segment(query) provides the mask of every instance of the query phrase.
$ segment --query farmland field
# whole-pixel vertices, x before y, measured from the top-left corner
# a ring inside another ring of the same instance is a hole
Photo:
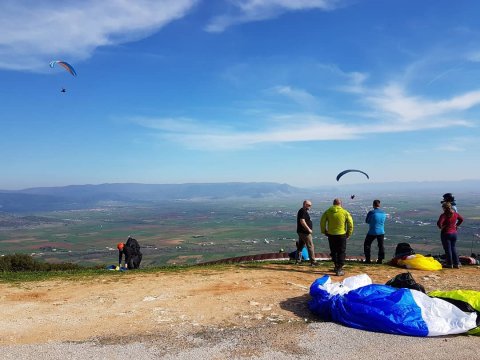
[[[27,253],[49,262],[70,262],[87,265],[114,264],[117,260],[116,244],[131,235],[139,240],[144,256],[142,265],[193,264],[230,257],[275,252],[283,249],[288,252],[295,250],[296,233],[295,216],[301,205],[301,199],[256,200],[170,201],[142,205],[134,204],[121,206],[105,205],[94,209],[51,212],[11,218],[0,222],[0,254]],[[388,215],[386,227],[386,256],[388,260],[393,255],[396,244],[400,242],[409,242],[418,254],[443,254],[436,222],[441,210],[438,196],[417,198],[397,195],[385,195],[380,197],[384,209]],[[457,196],[459,211],[466,219],[459,231],[458,250],[463,255],[480,252],[480,195],[469,195]],[[355,223],[355,231],[347,246],[347,255],[363,255],[363,240],[368,228],[364,221],[366,213],[371,207],[372,196],[357,195],[353,200],[345,200],[344,207],[351,212]],[[317,252],[329,252],[326,238],[319,233],[319,222],[322,212],[330,206],[331,200],[312,197],[313,205],[311,216],[314,223],[314,241]],[[376,256],[376,243],[372,248],[372,258]]]

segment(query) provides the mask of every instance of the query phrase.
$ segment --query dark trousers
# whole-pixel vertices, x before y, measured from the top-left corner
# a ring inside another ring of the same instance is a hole
[[[341,235],[329,235],[328,238],[331,255],[333,261],[336,269],[340,269],[344,266],[346,253],[346,240],[347,242],[346,234]]]
[[[370,263],[371,255],[371,246],[374,240],[377,239],[378,249],[378,260],[382,261],[385,257],[384,238],[384,234],[378,235],[368,235],[367,233],[364,243],[364,248],[365,260]]]
[[[459,265],[459,259],[456,250],[457,233],[445,234],[441,233],[441,239],[443,247],[445,252],[447,264],[448,266],[453,265]]]
[[[297,254],[296,259],[297,261],[301,261],[301,255],[302,251],[305,246],[307,247],[308,254],[310,259],[310,263],[314,264],[315,260],[315,254],[313,240],[312,234],[310,234],[298,233],[299,240],[298,240],[296,244],[297,246]]]

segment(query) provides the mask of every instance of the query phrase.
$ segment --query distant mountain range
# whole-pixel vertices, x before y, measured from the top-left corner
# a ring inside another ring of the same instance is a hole
[[[123,183],[92,185],[73,185],[61,187],[42,187],[11,191],[0,190],[0,212],[31,212],[81,209],[94,207],[100,204],[113,203],[152,202],[174,200],[188,200],[201,199],[210,200],[234,198],[257,198],[280,197],[303,193],[305,190],[284,184],[266,182],[250,183],[233,182],[229,183],[198,183],[176,184],[151,184]]]
[[[462,193],[480,193],[480,180],[466,180],[450,182],[414,182],[368,183],[352,185],[340,184],[333,186],[325,186],[312,189],[299,188],[284,184],[269,182],[247,182],[166,184],[152,184],[122,183],[91,185],[74,185],[59,187],[42,187],[11,191],[5,190],[0,190],[0,212],[21,213],[29,213],[46,211],[84,209],[109,204],[122,204],[180,200],[216,200],[233,198],[256,199],[290,197],[296,196],[300,198],[317,195],[330,197],[342,194],[371,194],[422,195],[426,196],[430,194],[437,196],[447,192],[451,192],[458,195]]]

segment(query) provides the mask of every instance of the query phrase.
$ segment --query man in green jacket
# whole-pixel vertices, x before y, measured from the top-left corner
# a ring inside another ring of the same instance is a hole
[[[354,226],[353,224],[353,220],[350,213],[346,210],[342,208],[342,203],[340,199],[336,198],[333,202],[333,205],[323,213],[320,223],[320,231],[328,237],[329,244],[332,260],[335,266],[334,270],[337,276],[342,276],[345,274],[343,268],[345,260],[346,246],[347,239],[352,235]]]

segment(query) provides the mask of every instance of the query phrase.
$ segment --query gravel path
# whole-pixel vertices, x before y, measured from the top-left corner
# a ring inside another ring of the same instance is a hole
[[[357,358],[363,359],[400,360],[404,359],[427,360],[476,359],[480,353],[480,337],[464,336],[421,338],[375,333],[348,328],[337,324],[320,322],[307,324],[281,324],[250,329],[218,330],[207,331],[184,337],[180,334],[155,337],[136,342],[131,339],[110,339],[111,344],[96,341],[80,343],[54,343],[35,345],[0,346],[1,358],[5,360],[32,359],[38,360],[91,359],[115,359],[134,358],[138,360],[147,359],[301,359],[318,359],[341,360]],[[117,343],[126,341],[122,346]]]

